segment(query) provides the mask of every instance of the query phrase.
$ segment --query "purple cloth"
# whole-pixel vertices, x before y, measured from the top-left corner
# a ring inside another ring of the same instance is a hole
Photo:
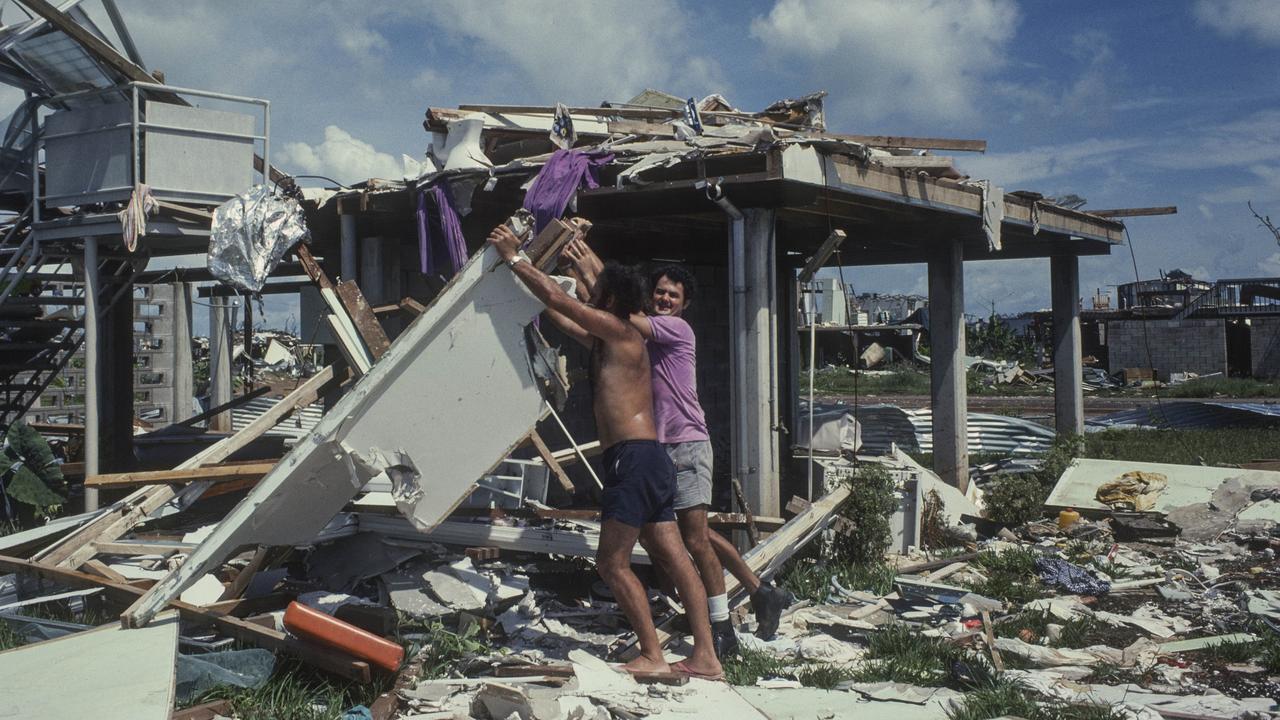
[[[709,439],[704,413],[698,398],[695,367],[696,355],[696,340],[691,327],[684,319],[671,316],[649,316],[653,336],[647,343],[651,366],[655,423],[658,442],[671,444]]]
[[[439,274],[450,277],[464,265],[468,255],[465,241],[447,180],[442,180],[431,187],[419,193],[417,212],[421,272],[425,274]]]
[[[535,219],[534,235],[538,233],[553,219],[561,216],[574,194],[584,185],[588,188],[598,188],[598,168],[611,162],[615,156],[609,153],[590,155],[578,150],[559,149],[555,151],[534,180],[526,194],[523,207],[531,212]]]

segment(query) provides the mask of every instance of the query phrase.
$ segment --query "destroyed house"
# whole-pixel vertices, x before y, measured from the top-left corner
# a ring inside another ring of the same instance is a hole
[[[1033,193],[1003,193],[997,179],[977,181],[962,177],[952,157],[934,152],[981,152],[984,141],[849,135],[826,129],[819,94],[778,103],[761,112],[738,111],[717,96],[702,101],[695,128],[682,108],[622,104],[567,108],[477,105],[427,109],[424,125],[432,150],[417,182],[372,180],[357,188],[325,192],[307,215],[315,246],[334,276],[357,279],[374,306],[430,294],[449,270],[435,213],[457,214],[468,254],[478,249],[489,230],[522,204],[530,183],[558,148],[548,136],[557,117],[570,118],[582,177],[567,212],[592,222],[590,240],[601,256],[626,262],[681,262],[696,272],[700,294],[687,313],[699,342],[699,391],[708,415],[720,478],[737,477],[755,511],[775,514],[795,486],[791,462],[802,392],[793,380],[803,368],[798,274],[808,265],[929,264],[936,469],[948,481],[961,486],[967,478],[962,263],[966,260],[1046,257],[1045,278],[1053,287],[1056,336],[1058,426],[1077,431],[1083,424],[1080,375],[1078,256],[1106,254],[1123,239],[1123,226],[1115,220],[1055,205]],[[567,420],[573,433],[592,438],[587,390],[579,382],[571,389]],[[578,368],[583,359],[572,343],[556,342]],[[387,325],[392,336],[403,319],[391,318]],[[428,219],[426,234],[419,229],[418,213]],[[843,232],[843,244],[828,242]]]

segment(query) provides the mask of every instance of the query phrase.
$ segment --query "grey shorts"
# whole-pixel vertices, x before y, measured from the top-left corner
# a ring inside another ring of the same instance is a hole
[[[674,507],[677,511],[701,505],[710,505],[712,498],[712,478],[713,456],[711,444],[708,439],[663,445],[676,468],[676,489]]]

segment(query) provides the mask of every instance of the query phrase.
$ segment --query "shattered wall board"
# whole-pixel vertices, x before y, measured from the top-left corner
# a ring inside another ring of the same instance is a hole
[[[421,530],[439,523],[470,492],[475,481],[509,453],[538,421],[544,404],[530,358],[524,329],[544,307],[503,264],[491,247],[472,258],[434,302],[279,465],[259,483],[177,570],[170,573],[124,614],[126,624],[143,624],[191,582],[215,567],[238,548],[251,544],[288,545],[310,541],[370,478],[384,472],[391,478],[398,507]]]
[[[144,629],[126,630],[114,624],[15,649],[0,653],[0,676],[9,680],[0,696],[0,718],[97,718],[103,720],[168,720],[173,710],[174,678],[179,626],[177,614],[171,614]]]

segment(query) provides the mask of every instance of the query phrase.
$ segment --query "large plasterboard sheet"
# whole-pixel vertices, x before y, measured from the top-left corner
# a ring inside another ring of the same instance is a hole
[[[174,676],[179,624],[175,613],[158,619],[146,628],[126,630],[115,624],[0,653],[0,718],[93,718],[97,720],[168,720],[173,710]]]
[[[1065,471],[1046,502],[1049,507],[1067,507],[1084,510],[1108,510],[1108,507],[1096,501],[1095,494],[1100,485],[1117,479],[1126,472],[1137,471],[1163,474],[1167,479],[1167,486],[1159,495],[1153,508],[1155,512],[1168,513],[1175,509],[1209,501],[1215,491],[1228,479],[1239,478],[1244,486],[1280,486],[1280,472],[1234,468],[1090,459],[1076,459]]]
[[[309,542],[371,478],[390,468],[411,492],[400,508],[421,529],[440,523],[471,490],[475,481],[509,453],[538,421],[544,404],[530,358],[524,329],[544,307],[500,260],[492,247],[474,256],[435,301],[356,384],[189,556],[185,562],[153,587],[126,615],[127,623],[143,623],[197,578],[212,570],[236,549],[250,545],[289,545]]]

